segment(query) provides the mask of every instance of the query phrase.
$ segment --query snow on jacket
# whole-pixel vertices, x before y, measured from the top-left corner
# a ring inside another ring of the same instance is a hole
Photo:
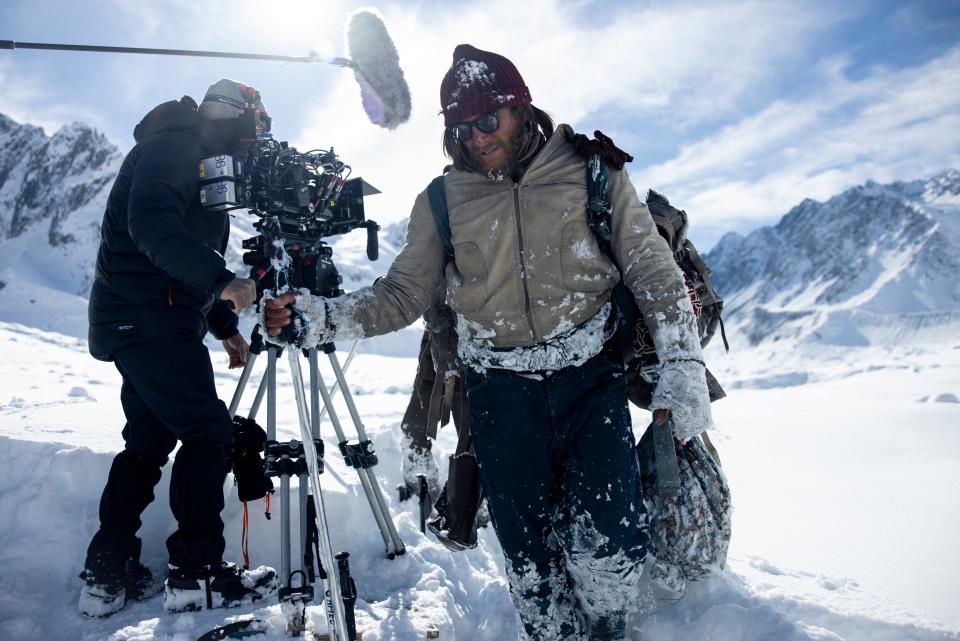
[[[601,249],[586,220],[586,162],[568,141],[573,129],[561,124],[526,170],[519,183],[492,180],[482,174],[451,169],[445,180],[454,259],[448,263],[426,191],[417,196],[408,225],[406,242],[386,274],[373,285],[317,305],[301,297],[298,306],[326,316],[326,322],[315,342],[380,335],[410,325],[445,293],[448,302],[458,316],[459,339],[497,348],[534,347],[594,320],[608,302],[621,274]],[[662,365],[661,381],[651,407],[672,409],[679,439],[695,434],[711,426],[708,396],[694,313],[679,270],[664,239],[657,232],[646,205],[640,201],[625,171],[610,171],[607,196],[613,207],[612,245],[625,282],[634,295],[654,339]]]
[[[137,125],[134,134],[137,143],[127,155],[110,192],[101,227],[101,240],[88,310],[90,351],[95,357],[106,360],[118,349],[131,342],[181,337],[202,337],[209,328],[218,338],[225,338],[237,332],[237,318],[224,301],[214,301],[213,289],[233,278],[222,256],[229,234],[229,216],[224,212],[209,211],[200,205],[198,161],[222,146],[209,122],[197,113],[195,106],[173,100],[156,107]]]

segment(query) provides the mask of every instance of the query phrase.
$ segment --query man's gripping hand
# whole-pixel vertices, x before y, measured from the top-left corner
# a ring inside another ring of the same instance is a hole
[[[238,368],[245,364],[249,355],[249,344],[239,332],[228,338],[223,340],[222,343],[225,350],[229,357],[229,369]]]
[[[267,332],[271,336],[279,336],[284,327],[291,324],[292,311],[289,306],[296,301],[296,294],[288,292],[267,300],[264,306],[264,320]]]
[[[224,288],[220,295],[220,299],[232,303],[234,312],[238,313],[249,307],[255,303],[257,294],[256,285],[254,280],[247,278],[237,278],[230,281]]]

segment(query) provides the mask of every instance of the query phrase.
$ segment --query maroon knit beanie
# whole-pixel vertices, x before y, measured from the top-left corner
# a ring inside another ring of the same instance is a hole
[[[440,98],[445,127],[460,122],[471,116],[497,110],[502,107],[527,104],[532,102],[531,94],[513,63],[508,59],[498,54],[481,50],[466,44],[460,44],[454,49],[452,65],[441,82]]]

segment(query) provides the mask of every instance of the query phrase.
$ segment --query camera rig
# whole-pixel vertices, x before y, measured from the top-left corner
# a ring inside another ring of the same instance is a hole
[[[278,338],[289,347],[288,355],[302,439],[282,443],[277,440],[277,359],[285,347],[265,343],[255,327],[249,354],[228,411],[235,414],[258,354],[267,351],[267,366],[248,418],[253,420],[265,395],[267,402],[266,473],[280,478],[281,525],[281,553],[280,574],[286,584],[278,592],[290,635],[299,637],[306,628],[306,605],[315,598],[314,584],[324,580],[330,637],[342,641],[354,641],[356,628],[353,611],[356,593],[345,553],[333,555],[319,477],[324,468],[320,423],[323,413],[327,414],[336,434],[338,446],[348,466],[356,469],[390,559],[405,552],[373,469],[378,460],[363,425],[332,342],[302,350],[310,363],[309,404],[300,365],[300,349],[310,321],[294,307],[292,321]],[[257,218],[252,225],[259,234],[243,241],[243,259],[257,285],[259,300],[267,289],[276,295],[288,289],[304,289],[317,296],[330,297],[340,296],[342,279],[333,261],[333,250],[323,239],[363,228],[367,230],[367,257],[374,261],[378,255],[377,223],[365,219],[363,197],[380,192],[359,178],[350,179],[351,168],[339,160],[333,149],[302,153],[268,135],[253,133],[245,154],[213,156],[200,161],[200,195],[203,206],[220,211],[246,208]],[[318,350],[326,354],[344,400],[357,432],[358,443],[351,443],[344,432],[319,368]],[[291,479],[299,478],[300,555],[293,555],[290,517]],[[249,134],[256,123],[251,119],[237,125]],[[223,638],[226,626],[213,631],[211,638]]]
[[[201,202],[206,208],[223,211],[244,208],[258,218],[253,225],[259,235],[243,240],[243,262],[251,268],[250,275],[257,284],[259,300],[266,289],[278,294],[289,289],[306,289],[312,294],[325,297],[342,295],[342,279],[333,261],[332,248],[322,239],[365,227],[367,231],[367,256],[371,261],[378,258],[377,222],[365,219],[363,198],[380,192],[360,178],[350,179],[351,167],[340,160],[333,150],[315,150],[303,153],[265,134],[251,142],[245,156],[220,155],[203,159],[200,164]],[[294,309],[294,320],[280,337],[283,342],[298,344],[305,333],[308,321]]]

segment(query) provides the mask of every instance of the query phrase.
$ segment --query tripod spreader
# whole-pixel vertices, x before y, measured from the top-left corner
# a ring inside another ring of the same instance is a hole
[[[303,444],[295,439],[285,443],[279,443],[275,441],[268,441],[265,448],[265,465],[268,476],[274,477],[286,474],[293,476],[309,473],[305,460]],[[324,444],[322,440],[315,439],[314,444],[317,454],[318,473],[324,473]]]
[[[366,440],[356,444],[350,444],[346,442],[339,443],[338,446],[348,466],[358,469],[367,469],[376,466],[378,462],[378,457],[374,451],[372,441]]]

